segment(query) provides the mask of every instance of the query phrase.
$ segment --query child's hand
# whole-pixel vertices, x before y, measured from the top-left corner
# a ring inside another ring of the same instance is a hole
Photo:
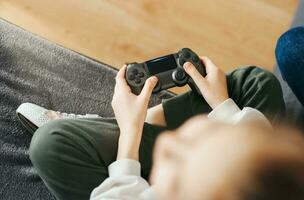
[[[147,113],[148,103],[153,90],[158,80],[155,76],[148,78],[140,94],[137,96],[133,94],[125,79],[126,66],[121,68],[116,77],[116,84],[112,101],[112,105],[118,125],[120,128],[120,149],[118,153],[118,158],[134,158],[134,155],[138,154],[138,149],[140,142],[144,123]]]
[[[205,57],[200,57],[204,65],[205,65],[207,74],[204,78],[190,62],[186,62],[183,66],[185,70],[190,76],[196,84],[200,90],[203,96],[207,102],[213,109],[218,105],[225,101],[225,100],[229,98],[228,94],[226,77],[224,72],[213,63],[209,58]]]

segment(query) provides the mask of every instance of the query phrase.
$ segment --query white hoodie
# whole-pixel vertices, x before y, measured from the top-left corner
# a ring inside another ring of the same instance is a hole
[[[153,190],[153,187],[150,186],[147,181],[140,176],[141,167],[139,162],[135,160],[127,159],[122,159],[114,162],[108,167],[109,173],[109,177],[102,183],[92,191],[91,195],[90,200],[146,200],[155,200],[157,199]],[[242,111],[239,108],[232,99],[228,99],[216,107],[213,111],[209,113],[208,117],[210,120],[214,120],[234,124],[242,123],[254,120],[264,122],[267,126],[271,126],[269,122],[263,114],[257,110],[249,107],[245,107]]]

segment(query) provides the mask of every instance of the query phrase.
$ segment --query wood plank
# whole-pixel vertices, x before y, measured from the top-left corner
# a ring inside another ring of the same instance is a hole
[[[230,1],[224,0],[191,0],[187,1],[177,0],[144,0],[140,1],[102,0],[92,0],[88,1],[78,0],[63,0],[59,1],[47,0],[0,0],[0,16],[30,31],[66,47],[74,50],[119,68],[126,62],[135,61],[142,61],[176,51],[183,47],[189,47],[202,55],[207,55],[226,71],[232,70],[237,66],[249,65],[249,64],[261,66],[271,70],[275,62],[274,51],[276,40],[282,32],[288,28],[298,3],[298,0],[234,0]],[[179,93],[187,89],[178,87],[174,91]]]

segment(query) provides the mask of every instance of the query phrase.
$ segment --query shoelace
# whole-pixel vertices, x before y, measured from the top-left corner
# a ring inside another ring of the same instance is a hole
[[[80,118],[87,118],[100,117],[99,115],[95,114],[89,114],[83,115],[71,113],[67,113],[56,111],[56,113],[63,116],[63,118],[73,118],[71,119]]]

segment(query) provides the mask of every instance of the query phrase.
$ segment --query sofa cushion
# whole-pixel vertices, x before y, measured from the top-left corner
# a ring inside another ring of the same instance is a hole
[[[115,83],[116,70],[110,66],[77,53],[52,43],[46,40],[36,36],[18,27],[0,19],[0,135],[0,199],[53,199],[34,169],[29,159],[28,152],[31,136],[20,124],[17,120],[15,113],[16,108],[23,102],[31,102],[51,109],[82,114],[89,113],[96,113],[107,118],[114,115],[110,104]],[[158,95],[153,95],[150,105],[159,104],[163,98],[173,97],[171,93],[165,91]]]

